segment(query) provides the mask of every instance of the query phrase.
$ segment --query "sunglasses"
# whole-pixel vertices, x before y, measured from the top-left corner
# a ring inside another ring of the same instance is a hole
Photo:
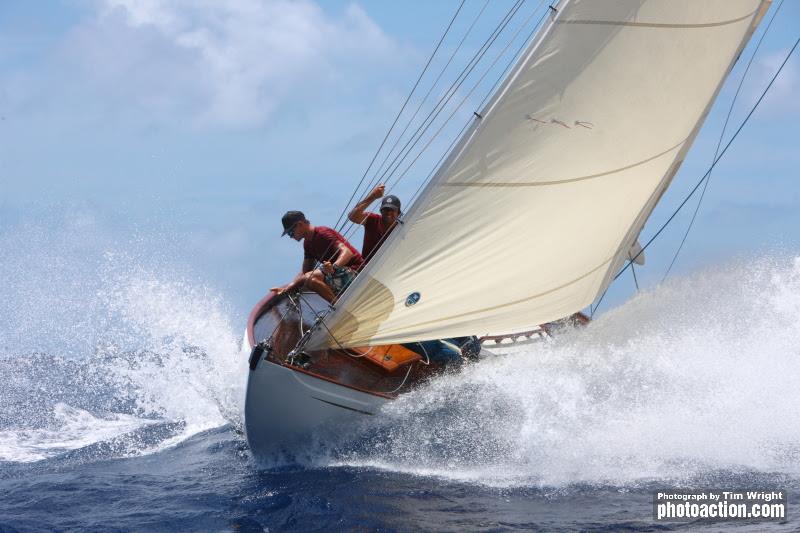
[[[286,235],[290,237],[290,238],[294,238],[294,233],[299,222],[295,222],[287,231],[286,229]]]

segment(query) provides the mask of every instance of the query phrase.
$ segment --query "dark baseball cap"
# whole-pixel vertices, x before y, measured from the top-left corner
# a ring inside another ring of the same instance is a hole
[[[380,210],[387,209],[394,209],[400,212],[401,206],[401,202],[396,196],[392,195],[387,195],[381,200]]]
[[[287,211],[282,218],[282,224],[284,229],[281,235],[282,236],[286,235],[298,222],[306,221],[305,215],[299,211]]]

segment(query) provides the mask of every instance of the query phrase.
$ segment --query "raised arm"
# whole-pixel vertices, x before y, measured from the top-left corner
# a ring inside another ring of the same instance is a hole
[[[385,190],[385,184],[379,184],[363,199],[352,209],[348,215],[348,219],[352,222],[358,224],[363,224],[367,217],[365,211],[372,202],[384,196]]]

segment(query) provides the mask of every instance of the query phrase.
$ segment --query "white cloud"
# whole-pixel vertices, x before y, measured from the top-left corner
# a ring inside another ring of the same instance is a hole
[[[788,61],[770,89],[760,106],[759,114],[768,118],[781,117],[800,113],[800,101],[797,97],[800,86],[800,57],[794,56]],[[743,95],[747,104],[747,109],[755,103],[779,68],[789,52],[789,48],[785,48],[765,53],[755,60],[744,86]]]
[[[369,17],[360,7],[351,4],[340,16],[330,17],[314,2],[278,0],[230,0],[223,2],[204,0],[101,0],[94,16],[73,31],[65,51],[79,78],[107,99],[116,97],[113,106],[121,104],[135,112],[168,119],[184,118],[193,123],[234,126],[248,126],[262,124],[276,108],[293,96],[349,84],[348,77],[358,72],[360,66],[389,64],[399,56],[398,47]]]
[[[792,57],[786,64],[771,89],[776,100],[785,101],[792,104],[796,107],[798,103],[797,94],[800,83],[800,70],[798,67],[798,57]],[[785,59],[790,49],[779,50],[767,55],[761,62],[762,69],[764,69],[771,74],[777,71],[781,64]]]

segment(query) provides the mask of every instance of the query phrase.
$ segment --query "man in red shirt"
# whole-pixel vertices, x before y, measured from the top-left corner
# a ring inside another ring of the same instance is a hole
[[[350,211],[348,217],[351,222],[364,226],[364,239],[362,249],[362,254],[365,262],[369,261],[394,228],[401,213],[401,202],[396,196],[390,195],[384,197],[385,185],[380,184]],[[380,208],[380,214],[365,211],[372,202],[383,197]]]
[[[303,286],[315,292],[329,302],[333,302],[339,294],[350,284],[365,262],[360,253],[339,233],[333,229],[322,226],[313,226],[301,211],[289,211],[282,217],[283,233],[298,241],[303,240],[304,256],[301,272],[286,286],[271,289],[278,294]],[[318,261],[322,266],[316,268]]]

